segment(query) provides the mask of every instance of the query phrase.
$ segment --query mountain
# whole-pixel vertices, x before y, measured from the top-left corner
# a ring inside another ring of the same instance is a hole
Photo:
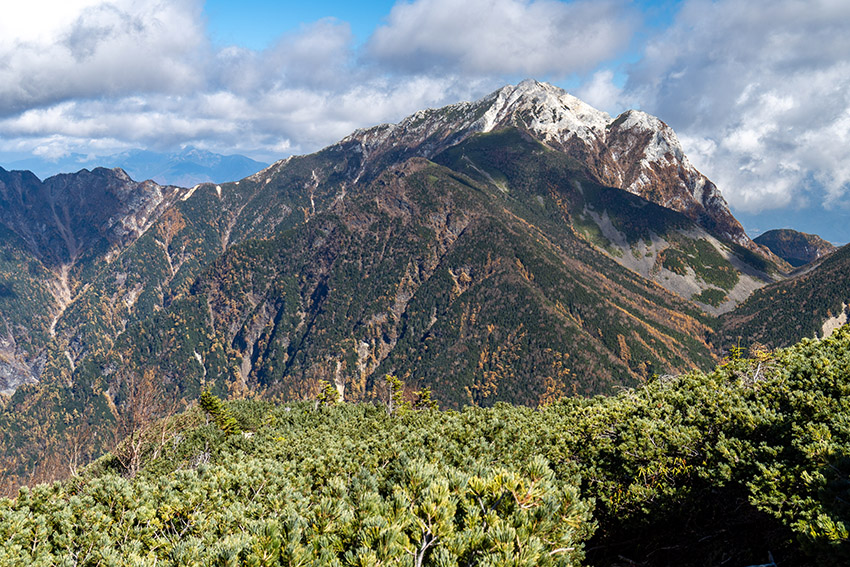
[[[79,154],[72,154],[54,161],[35,157],[6,164],[9,169],[30,170],[43,179],[64,172],[76,172],[84,168],[94,169],[98,167],[121,168],[133,178],[143,180],[152,180],[160,184],[184,186],[188,187],[205,182],[219,183],[243,178],[264,168],[269,165],[241,155],[222,155],[188,146],[178,152],[164,153],[135,149],[105,156],[94,156]]]
[[[759,289],[733,311],[720,317],[721,324],[715,342],[724,349],[738,344],[744,347],[759,344],[772,348],[790,345],[805,337],[829,335],[833,330],[847,322],[850,300],[850,279],[846,278],[850,270],[850,245],[846,245],[813,262],[787,279]]]
[[[793,266],[798,267],[819,259],[835,250],[835,246],[816,235],[804,233],[789,229],[778,229],[765,232],[754,239],[756,243],[766,247]]]
[[[461,103],[441,109],[420,111],[396,125],[389,124],[356,132],[340,143],[358,143],[367,159],[379,167],[389,161],[408,156],[430,156],[477,133],[487,133],[507,127],[517,127],[548,147],[559,151],[584,164],[592,177],[601,184],[622,189],[665,207],[684,213],[719,238],[756,250],[715,186],[689,163],[674,132],[659,119],[639,111],[630,110],[614,119],[554,86],[527,79],[515,87],[506,87],[474,103]]]
[[[512,128],[579,163],[589,179],[596,184],[623,189],[655,204],[682,213],[694,222],[673,233],[672,239],[685,241],[671,246],[665,228],[646,226],[640,235],[630,227],[624,232],[613,225],[606,210],[583,210],[570,220],[613,259],[679,295],[697,301],[702,308],[714,313],[726,312],[766,282],[776,279],[790,266],[749,239],[714,184],[690,165],[674,132],[660,120],[639,111],[627,111],[615,119],[551,85],[528,80],[516,86],[506,87],[474,103],[461,103],[441,109],[423,110],[398,123],[357,131],[337,145],[341,150],[360,152],[366,160],[358,175],[366,178],[389,163],[413,156],[432,157],[472,136]],[[490,174],[478,170],[462,155],[452,166],[472,175]],[[624,216],[632,220],[641,215],[629,210]],[[492,176],[483,181],[498,183]],[[684,246],[684,253],[675,252]]]
[[[729,311],[754,290],[784,276],[785,263],[748,239],[714,186],[688,163],[671,129],[655,118],[633,111],[612,119],[553,86],[528,81],[502,89],[476,102],[419,112],[399,123],[361,130],[315,154],[288,158],[239,181],[182,188],[132,182],[121,170],[97,170],[40,181],[31,174],[4,171],[4,191],[12,213],[0,221],[8,236],[8,273],[31,286],[29,304],[16,301],[20,283],[10,278],[5,306],[27,305],[8,328],[6,373],[20,376],[0,415],[1,465],[21,479],[46,449],[73,446],[90,457],[109,445],[108,429],[126,413],[140,377],[152,376],[176,403],[195,399],[206,386],[221,394],[292,399],[312,398],[329,381],[348,402],[371,398],[384,374],[395,373],[413,388],[429,388],[445,407],[490,406],[500,401],[537,405],[565,396],[605,393],[663,374],[710,367],[716,359],[711,343],[716,314]]]
[[[49,347],[55,338],[57,322],[77,296],[87,289],[99,270],[150,227],[186,190],[170,186],[163,187],[151,182],[135,182],[122,170],[101,168],[54,176],[43,182],[29,172],[8,172],[0,168],[0,273],[0,319],[3,325],[0,343],[0,391],[11,392],[19,383],[36,381],[41,374]]]

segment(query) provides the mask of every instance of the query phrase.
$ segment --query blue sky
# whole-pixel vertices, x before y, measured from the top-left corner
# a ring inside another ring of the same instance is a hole
[[[590,0],[411,0],[364,2],[281,2],[254,0],[31,0],[5,7],[0,36],[0,166],[33,155],[49,161],[69,154],[104,155],[135,147],[167,152],[189,144],[220,153],[240,153],[265,162],[322,148],[360,127],[399,120],[418,109],[478,98],[504,85],[530,77],[554,83],[613,116],[628,108],[641,108],[672,125],[692,163],[716,183],[750,233],[773,227],[773,221],[811,232],[827,226],[827,238],[844,243],[850,203],[850,3],[845,0],[692,0],[670,1]]]
[[[212,40],[220,45],[236,44],[253,49],[265,49],[271,46],[285,33],[297,32],[301,26],[326,18],[333,18],[349,24],[357,42],[364,42],[390,10],[395,2],[388,0],[363,2],[314,0],[310,2],[303,2],[264,0],[209,0],[203,4]]]
[[[348,23],[357,41],[361,43],[366,41],[378,25],[382,24],[396,2],[392,0],[374,0],[363,2],[316,0],[309,2],[262,0],[206,0],[203,8],[211,39],[219,45],[236,44],[253,49],[264,49],[270,47],[282,34],[296,32],[302,25],[325,18],[332,18]],[[638,9],[647,30],[658,30],[669,26],[672,22],[681,0],[643,0],[633,3]],[[633,58],[639,58],[639,52],[635,51]]]

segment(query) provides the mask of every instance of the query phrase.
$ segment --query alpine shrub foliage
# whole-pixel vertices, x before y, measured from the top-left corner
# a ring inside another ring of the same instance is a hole
[[[0,501],[0,565],[516,565],[581,565],[586,549],[609,546],[621,553],[617,537],[661,545],[665,535],[699,529],[723,511],[722,522],[749,509],[770,534],[774,552],[817,565],[850,564],[850,329],[844,328],[826,340],[806,340],[789,349],[735,354],[711,372],[659,378],[616,396],[566,400],[536,409],[498,404],[490,409],[468,408],[461,412],[419,411],[391,412],[374,405],[296,403],[282,407],[254,400],[207,404],[206,413],[231,416],[237,425],[222,428],[218,421],[184,428],[131,479],[121,475],[115,459],[107,455],[70,481],[21,489],[17,499]],[[702,555],[689,564],[721,564],[730,560]],[[718,536],[709,530],[687,538],[701,544]],[[198,418],[183,423],[205,423],[197,407]]]
[[[223,432],[227,434],[239,433],[240,431],[238,423],[221,400],[208,389],[204,389],[201,393],[198,404]]]
[[[246,432],[229,435],[214,423],[192,430],[132,480],[108,471],[113,465],[108,457],[92,466],[91,477],[22,490],[17,500],[0,504],[0,564],[55,565],[67,560],[80,565],[363,565],[577,565],[581,558],[581,542],[592,533],[591,504],[581,497],[573,467],[549,463],[539,452],[522,447],[522,422],[510,423],[511,407],[491,412],[442,413],[432,410],[391,417],[383,408],[366,405],[319,406],[304,404],[276,408],[259,402],[230,403],[229,407]],[[500,457],[493,448],[515,445]],[[206,450],[205,464],[191,467]]]

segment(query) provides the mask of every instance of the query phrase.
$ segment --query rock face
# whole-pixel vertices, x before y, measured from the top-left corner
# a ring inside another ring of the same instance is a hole
[[[799,267],[819,259],[835,250],[835,246],[816,235],[804,233],[789,229],[778,229],[767,231],[753,240],[757,243],[766,247],[793,266]]]
[[[714,235],[725,240],[729,240],[753,250],[757,249],[731,213],[726,202],[715,185],[692,166],[684,154],[677,137],[671,128],[657,118],[640,111],[629,110],[620,116],[608,126],[605,138],[606,151],[601,152],[603,156],[609,156],[616,165],[599,175],[602,181],[621,188],[668,208],[682,212],[696,221]]]
[[[55,336],[57,322],[81,289],[90,283],[100,266],[118,254],[137,238],[187,190],[175,187],[164,187],[152,182],[134,182],[123,170],[99,168],[55,176],[42,181],[28,171],[7,171],[0,168],[0,324],[0,392],[11,392],[20,384],[38,381],[45,363],[45,348]]]
[[[82,257],[94,253],[103,252],[103,248],[124,247],[146,230],[162,211],[169,207],[183,190],[176,187],[163,187],[151,181],[135,182],[123,170],[99,168],[54,176],[42,182],[30,172],[14,171],[8,172],[0,168],[0,222],[22,238],[34,254],[47,264],[53,266],[74,263]]]
[[[346,146],[356,143],[369,162],[384,165],[382,157],[419,156],[428,158],[474,134],[491,132],[508,126],[518,127],[534,138],[552,148],[566,153],[584,164],[599,183],[623,189],[659,205],[685,214],[718,238],[736,243],[758,253],[764,253],[750,239],[730,211],[726,202],[715,185],[689,163],[673,130],[659,119],[640,111],[630,110],[614,119],[559,88],[532,80],[527,80],[515,86],[507,86],[476,102],[455,104],[444,108],[420,111],[397,124],[387,124],[355,132],[339,144]]]

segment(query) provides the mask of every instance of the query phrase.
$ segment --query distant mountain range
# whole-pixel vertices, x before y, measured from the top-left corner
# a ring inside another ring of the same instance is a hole
[[[99,168],[40,180],[28,172],[0,170],[0,388],[10,394],[0,415],[0,469],[19,479],[48,447],[66,447],[77,423],[95,427],[98,434],[77,443],[92,455],[108,444],[106,431],[129,406],[135,377],[149,372],[172,397],[189,402],[206,386],[223,395],[310,399],[327,381],[348,401],[369,400],[380,377],[396,373],[412,388],[429,387],[442,406],[492,405],[500,401],[537,405],[562,396],[610,392],[653,376],[711,367],[742,325],[782,312],[799,324],[783,329],[783,341],[799,331],[804,336],[844,310],[845,288],[801,285],[816,307],[802,314],[799,302],[747,300],[802,279],[785,260],[748,238],[715,185],[689,163],[673,131],[659,119],[634,110],[612,118],[551,85],[528,81],[499,90],[482,99],[419,112],[398,123],[365,128],[314,154],[287,158],[238,181],[180,187],[133,180],[124,170]],[[809,267],[809,279],[842,271],[841,249]],[[743,301],[748,315],[735,318]]]
[[[204,182],[219,183],[241,179],[265,168],[269,165],[241,155],[221,155],[189,146],[179,152],[163,153],[137,149],[104,156],[89,156],[81,154],[71,154],[54,161],[43,158],[35,157],[4,164],[6,170],[27,170],[32,172],[42,180],[60,173],[72,173],[85,169],[94,169],[98,167],[113,168],[121,168],[131,177],[136,180],[152,180],[159,184],[189,187]]]

